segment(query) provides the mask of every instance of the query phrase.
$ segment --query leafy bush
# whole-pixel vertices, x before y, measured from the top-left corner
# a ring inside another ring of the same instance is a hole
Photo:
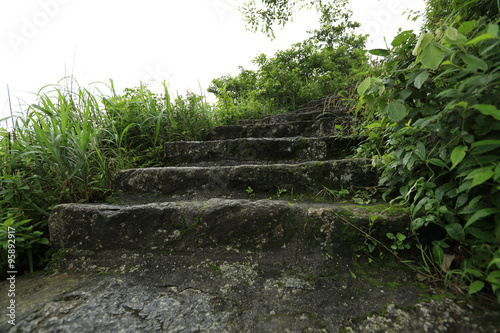
[[[461,288],[467,288],[470,294],[476,293],[487,285],[500,301],[500,109],[500,65],[498,11],[493,15],[489,5],[489,16],[478,16],[474,6],[485,5],[485,1],[457,1],[450,14],[435,27],[435,32],[424,32],[418,37],[411,31],[403,31],[392,41],[392,50],[372,50],[372,54],[385,56],[383,76],[366,78],[357,88],[361,97],[357,110],[363,110],[370,119],[366,126],[370,140],[359,149],[360,154],[374,154],[374,164],[382,165],[384,170],[379,184],[389,187],[401,200],[410,204],[412,217],[411,230],[423,232],[432,224],[443,228],[444,239],[434,238],[427,255],[435,261],[436,267],[441,268],[445,255],[454,255],[457,268],[448,272],[446,279],[455,282]]]
[[[307,40],[303,42],[295,44],[289,49],[277,52],[273,57],[269,58],[263,53],[252,61],[259,67],[255,72],[243,69],[237,77],[225,76],[214,80],[208,90],[219,98],[221,112],[226,112],[234,107],[238,108],[242,101],[249,100],[257,101],[263,109],[281,110],[288,110],[295,109],[310,101],[348,88],[354,85],[357,79],[356,75],[366,70],[368,60],[363,49],[350,49],[351,45],[344,45],[336,47],[330,46],[325,47],[311,40]]]
[[[277,51],[272,58],[260,53],[252,62],[258,67],[255,71],[240,68],[240,74],[234,77],[227,75],[214,80],[207,91],[217,95],[219,113],[255,117],[295,109],[308,102],[332,94],[337,94],[356,85],[358,75],[367,70],[368,58],[363,48],[366,40],[365,36],[356,35],[353,31],[360,24],[350,21],[351,12],[344,7],[346,1],[342,0],[332,4],[311,0],[311,5],[315,4],[316,8],[321,14],[319,29],[309,31],[310,37],[304,41],[293,45],[289,49]],[[254,31],[261,24],[268,35],[272,35],[272,25],[275,20],[284,24],[296,3],[281,1],[279,2],[265,2],[266,9],[258,9],[253,2],[246,5],[245,16]],[[247,112],[252,108],[258,108],[259,112]],[[253,101],[248,108],[248,101]]]
[[[24,226],[32,220],[25,220],[19,221],[16,216],[10,215],[2,218],[3,222],[0,225],[0,243],[2,246],[2,251],[0,251],[0,264],[2,268],[8,267],[9,270],[15,271],[20,267],[28,267],[31,273],[34,271],[33,253],[36,255],[37,262],[45,262],[44,256],[40,256],[40,253],[43,253],[41,245],[49,245],[48,239],[43,236],[43,232],[37,230],[33,230],[34,225],[28,226]],[[4,278],[7,271],[5,268],[0,275]]]

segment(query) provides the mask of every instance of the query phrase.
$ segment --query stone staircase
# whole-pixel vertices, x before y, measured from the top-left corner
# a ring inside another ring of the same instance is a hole
[[[346,159],[352,148],[360,142],[360,138],[346,135],[355,119],[343,111],[332,108],[324,98],[308,104],[296,111],[214,129],[204,142],[173,142],[165,145],[165,167],[125,170],[118,173],[115,179],[116,200],[114,204],[69,204],[57,206],[53,211],[49,223],[52,246],[61,249],[52,261],[53,275],[39,278],[37,287],[19,284],[20,293],[24,292],[18,325],[10,331],[68,332],[337,332],[343,328],[348,330],[355,320],[380,311],[389,303],[404,307],[420,302],[426,289],[416,281],[413,273],[399,266],[376,263],[363,252],[365,239],[357,228],[383,240],[386,233],[406,230],[408,217],[399,210],[382,204],[358,205],[351,202],[333,202],[324,196],[328,191],[351,187],[366,188],[376,184],[377,176],[366,159]],[[420,331],[417,317],[415,331]]]

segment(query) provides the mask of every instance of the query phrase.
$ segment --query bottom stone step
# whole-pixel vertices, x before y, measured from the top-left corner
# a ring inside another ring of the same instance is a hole
[[[30,283],[22,278],[16,281],[16,292],[23,296],[16,299],[17,312],[16,325],[9,332],[205,332],[211,333],[270,332],[337,332],[350,324],[352,320],[376,312],[382,312],[386,304],[395,304],[401,307],[407,307],[420,301],[425,290],[415,279],[414,274],[404,269],[370,264],[365,260],[355,260],[351,257],[331,256],[315,252],[299,255],[286,249],[271,252],[251,254],[228,250],[175,254],[141,252],[111,251],[79,258],[68,251],[65,258],[59,260],[62,272],[46,277],[39,277]],[[5,332],[10,328],[5,319],[0,325],[0,331]],[[0,297],[0,305],[5,309],[8,299]],[[0,288],[1,293],[7,294],[7,288]],[[435,315],[441,319],[442,312]]]
[[[407,216],[398,208],[389,208],[385,205],[358,206],[346,204],[324,204],[301,202],[293,203],[277,200],[234,200],[213,199],[206,201],[156,203],[131,206],[67,204],[55,207],[49,220],[49,227],[52,245],[57,248],[68,248],[95,251],[125,249],[138,250],[183,251],[204,248],[228,247],[253,251],[277,249],[286,246],[300,249],[319,248],[329,251],[350,251],[363,246],[365,239],[355,228],[359,228],[375,237],[386,239],[385,233],[403,231],[409,225]]]

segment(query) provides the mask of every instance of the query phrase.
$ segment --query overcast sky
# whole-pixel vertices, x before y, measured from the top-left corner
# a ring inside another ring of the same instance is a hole
[[[205,92],[212,80],[225,74],[237,74],[239,65],[251,69],[251,60],[261,52],[271,55],[278,49],[283,49],[306,38],[306,30],[317,28],[317,13],[304,11],[298,12],[293,23],[277,33],[277,38],[272,41],[260,33],[254,34],[245,30],[245,26],[238,8],[246,0],[21,0],[0,0],[0,118],[11,114],[6,92],[9,85],[14,112],[19,111],[18,99],[30,103],[34,101],[33,93],[48,84],[56,83],[65,76],[72,74],[81,86],[87,86],[90,82],[99,81],[107,83],[113,78],[117,92],[121,93],[124,88],[138,86],[140,82],[148,82],[152,90],[159,92],[161,81],[166,80],[172,93],[184,95],[186,91]],[[371,34],[368,48],[384,48],[384,37],[390,42],[399,29],[418,29],[418,25],[407,21],[407,15],[401,15],[406,9],[423,10],[425,0],[350,0],[355,20],[363,24],[360,32]]]

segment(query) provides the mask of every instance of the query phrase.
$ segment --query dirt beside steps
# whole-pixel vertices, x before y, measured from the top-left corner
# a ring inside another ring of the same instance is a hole
[[[165,144],[165,167],[119,171],[114,180],[117,201],[113,204],[61,204],[53,210],[49,223],[51,244],[59,249],[49,266],[50,273],[19,277],[16,282],[16,326],[9,325],[5,319],[0,322],[0,332],[456,332],[495,332],[500,325],[500,313],[480,305],[452,298],[419,282],[414,272],[386,256],[383,261],[366,255],[365,239],[359,230],[369,233],[375,238],[386,239],[386,233],[406,230],[409,225],[408,217],[401,208],[380,204],[360,205],[353,202],[329,202],[321,194],[353,186],[368,187],[377,184],[377,172],[371,168],[370,160],[345,158],[362,139],[351,135],[348,127],[357,121],[341,110],[334,109],[325,99],[306,104],[301,110],[214,129],[204,142],[174,142]],[[0,284],[0,295],[7,295],[8,283]],[[6,309],[8,300],[0,298],[0,307]]]

